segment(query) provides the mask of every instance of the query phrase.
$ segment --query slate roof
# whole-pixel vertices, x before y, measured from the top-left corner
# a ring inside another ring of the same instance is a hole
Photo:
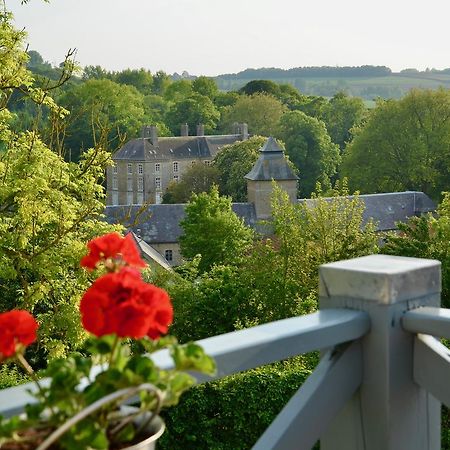
[[[153,204],[143,210],[141,206],[107,206],[105,210],[106,220],[110,223],[121,223],[149,244],[164,243],[177,243],[182,232],[179,223],[185,216],[185,204]],[[377,224],[377,231],[387,231],[396,229],[395,223],[400,221],[405,222],[409,217],[416,216],[429,212],[435,211],[435,206],[431,199],[422,192],[407,191],[407,192],[362,195],[358,196],[365,204],[365,210],[363,214],[364,222],[372,218]],[[257,230],[258,223],[253,203],[233,203],[232,207],[234,212],[240,217],[244,219],[245,224]],[[313,208],[316,200],[312,199],[299,199],[298,202],[305,202]],[[333,201],[329,197],[327,201]]]
[[[259,150],[260,156],[249,173],[245,175],[245,178],[250,180],[257,181],[285,180],[297,180],[298,178],[288,164],[284,156],[283,150],[279,146],[273,137],[269,137],[262,148]]]
[[[230,135],[193,136],[171,137],[158,137],[158,141],[156,146],[152,144],[150,138],[139,138],[133,139],[125,143],[123,147],[113,154],[113,160],[130,160],[139,161],[167,159],[167,160],[193,158],[213,158],[222,147],[226,145],[232,144],[242,139],[242,135],[238,134]]]
[[[428,212],[434,212],[436,208],[435,204],[427,195],[422,192],[410,191],[404,192],[360,195],[359,199],[365,203],[365,209],[363,215],[363,219],[365,224],[371,217],[377,225],[377,231],[387,231],[396,229],[395,222],[404,222],[409,218],[415,216],[419,216]],[[298,202],[305,202],[313,208],[316,200],[312,199],[299,199]],[[332,201],[332,198],[327,198],[328,201]]]
[[[131,231],[131,234],[141,253],[141,255],[145,260],[150,261],[157,264],[168,271],[172,271],[173,269],[164,257],[150,245],[146,243],[143,239]]]
[[[179,225],[180,221],[185,217],[185,204],[154,204],[148,206],[143,212],[141,207],[136,205],[130,206],[107,206],[105,210],[106,219],[108,223],[121,223],[149,244],[162,243],[177,243],[182,233],[182,229]],[[243,218],[245,224],[255,229],[257,221],[255,209],[253,203],[234,203],[231,208],[239,217]]]

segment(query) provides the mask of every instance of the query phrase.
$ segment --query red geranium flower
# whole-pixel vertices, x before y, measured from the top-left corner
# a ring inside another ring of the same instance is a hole
[[[115,334],[120,337],[142,338],[147,335],[154,339],[166,332],[173,318],[173,313],[168,294],[163,290],[142,281],[139,272],[131,268],[122,268],[121,272],[109,273],[97,279],[85,293],[80,304],[80,309],[84,328],[98,337],[108,334]]]
[[[101,262],[114,267],[118,265],[128,265],[140,268],[146,267],[146,263],[141,257],[131,234],[128,234],[124,239],[120,234],[113,232],[96,238],[88,242],[89,254],[81,259],[81,266],[85,267],[92,270]]]
[[[14,355],[20,346],[26,346],[34,342],[37,338],[36,333],[38,326],[37,322],[31,314],[26,311],[20,310],[14,310],[0,314],[0,360]]]

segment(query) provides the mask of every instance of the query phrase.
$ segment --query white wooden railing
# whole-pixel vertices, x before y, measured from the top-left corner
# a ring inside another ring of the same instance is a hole
[[[364,257],[323,265],[320,269],[320,310],[313,314],[279,321],[202,340],[200,344],[216,359],[218,370],[216,377],[198,377],[199,383],[315,350],[322,350],[322,356],[319,365],[291,399],[254,446],[256,450],[310,449],[319,438],[322,450],[440,450],[440,402],[450,406],[450,352],[433,336],[450,338],[450,310],[439,309],[441,284],[439,261],[378,255]],[[26,391],[29,386],[20,386],[0,391],[0,414],[9,415],[19,412],[30,399]],[[151,356],[161,367],[170,367],[171,359],[165,350]]]

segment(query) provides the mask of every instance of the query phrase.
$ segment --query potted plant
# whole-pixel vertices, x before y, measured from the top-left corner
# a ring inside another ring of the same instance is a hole
[[[0,420],[0,447],[7,450],[56,449],[136,449],[153,448],[155,439],[164,432],[164,425],[158,414],[160,408],[176,404],[181,394],[194,384],[194,378],[185,371],[190,370],[211,374],[215,371],[214,361],[204,353],[202,348],[194,343],[179,345],[172,336],[163,337],[172,321],[173,311],[168,294],[162,289],[143,281],[141,272],[145,265],[131,236],[122,237],[116,233],[110,233],[88,242],[89,253],[81,261],[81,265],[99,275],[81,298],[80,310],[83,327],[91,334],[82,353],[73,354],[68,358],[51,361],[42,374],[50,382],[42,384],[24,357],[24,349],[36,340],[38,323],[27,311],[15,310],[0,314],[0,361],[15,359],[36,382],[35,402],[26,406],[24,415]],[[163,370],[138,349],[151,353],[162,348],[169,348],[174,361],[174,370]],[[138,405],[132,408],[122,406],[129,398]]]

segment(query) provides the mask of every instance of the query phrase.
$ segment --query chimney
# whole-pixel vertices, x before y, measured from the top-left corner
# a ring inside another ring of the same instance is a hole
[[[204,124],[198,124],[197,127],[197,136],[204,136],[205,134],[204,128]]]
[[[189,127],[187,123],[183,124],[182,123],[180,130],[180,136],[189,136]]]
[[[144,139],[149,139],[151,143],[154,147],[158,145],[158,136],[157,127],[153,125],[147,125],[142,127],[141,132],[141,137]]]

